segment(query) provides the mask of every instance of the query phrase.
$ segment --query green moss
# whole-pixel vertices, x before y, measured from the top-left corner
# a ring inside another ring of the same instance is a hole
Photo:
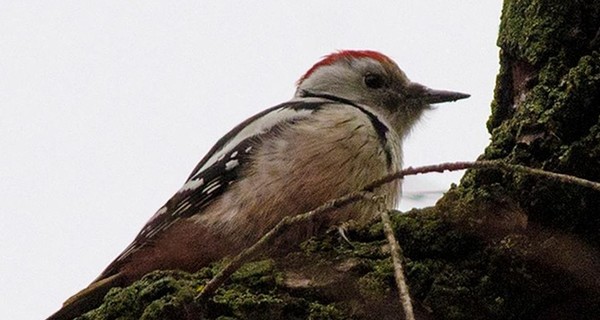
[[[505,0],[504,4],[498,41],[498,45],[513,57],[517,57],[533,65],[544,63],[548,58],[559,55],[561,51],[569,58],[580,56],[580,51],[588,49],[584,47],[591,42],[597,29],[598,5],[593,1],[575,0],[571,1],[555,0]]]
[[[191,275],[183,272],[157,271],[149,274],[129,287],[123,288],[112,288],[105,298],[105,303],[98,308],[84,315],[78,319],[136,319],[178,319],[182,318],[183,307],[192,302],[204,278],[208,277],[211,273],[206,269],[196,275]]]
[[[245,289],[244,287],[235,286],[228,289],[222,290],[212,299],[211,306],[219,309],[228,310],[234,317],[249,319],[262,319],[281,318],[282,312],[283,300],[276,297],[270,294],[262,293],[255,293]]]
[[[567,67],[561,57],[548,58],[548,63],[538,71],[537,84],[531,88],[514,117],[507,119],[492,132],[492,142],[486,151],[485,158],[504,158],[512,162],[544,168],[551,171],[566,172],[593,180],[600,180],[598,150],[598,120],[600,116],[600,55],[597,51],[581,57],[573,67]],[[598,198],[586,190],[577,187],[558,185],[553,182],[517,175],[504,174],[491,178],[484,173],[478,173],[477,177],[469,178],[478,189],[488,189],[492,184],[501,182],[504,187],[503,195],[515,199],[524,210],[530,212],[530,218],[547,226],[559,227],[564,230],[581,233],[588,239],[596,243],[600,240],[596,231],[600,226],[594,207],[599,205]],[[582,201],[582,195],[586,196],[587,205],[583,208],[577,204]],[[553,213],[549,213],[547,208],[553,208]]]
[[[568,306],[555,302],[570,297],[590,308],[585,311],[570,310],[569,319],[586,318],[586,312],[599,309],[600,301],[592,297],[600,291],[598,287],[590,289],[572,282],[578,273],[568,272],[564,261],[582,255],[580,249],[596,251],[600,244],[600,218],[597,213],[600,201],[597,193],[583,188],[520,174],[507,173],[494,170],[468,171],[459,187],[452,188],[436,206],[437,213],[428,212],[429,217],[420,212],[417,221],[407,221],[399,225],[401,234],[408,234],[401,242],[428,249],[415,252],[405,249],[411,260],[407,265],[413,289],[438,314],[449,319],[518,319],[537,318],[543,309],[568,310]],[[600,22],[600,3],[592,1],[505,1],[499,44],[501,48],[501,69],[498,77],[491,118],[487,123],[493,138],[482,158],[503,160],[600,181],[600,56],[594,44]],[[450,254],[461,258],[457,261],[436,253],[455,249],[447,241],[453,242],[452,232],[467,243],[456,246],[467,249]],[[548,248],[548,241],[561,249]],[[414,233],[410,229],[417,226],[422,231]],[[422,218],[428,219],[428,223],[418,221]],[[444,240],[436,243],[436,236]]]
[[[349,317],[347,316],[334,305],[333,304],[325,305],[314,303],[309,306],[309,314],[308,319],[313,320],[336,320],[349,319]]]
[[[253,287],[261,287],[267,289],[274,287],[277,276],[274,269],[273,260],[269,259],[250,263],[243,266],[231,276],[232,281]]]
[[[500,69],[496,79],[496,85],[494,93],[494,99],[491,104],[492,113],[486,124],[489,132],[492,133],[494,129],[501,125],[505,119],[509,118],[513,115],[515,110],[512,106],[514,99],[512,95],[513,90],[512,73],[511,62],[502,55],[501,54],[500,62]],[[504,149],[499,149],[497,150],[501,151]]]
[[[358,284],[361,295],[369,299],[380,299],[390,292],[394,282],[393,273],[393,267],[390,258],[383,260],[374,262],[372,266],[373,270],[360,278],[359,277]]]
[[[498,77],[491,118],[487,123],[493,137],[482,158],[489,159],[504,159],[510,162],[566,173],[594,180],[600,180],[598,149],[597,127],[600,115],[600,91],[599,73],[600,58],[597,36],[600,23],[600,3],[592,1],[522,0],[505,1],[498,44],[501,48],[501,69]],[[600,198],[587,190],[525,176],[483,170],[475,172],[470,172],[465,176],[454,200],[462,204],[474,204],[473,200],[491,203],[514,202],[514,206],[527,213],[529,222],[578,234],[595,245],[600,244],[600,237],[596,231],[600,228],[600,222],[595,208],[600,204]]]

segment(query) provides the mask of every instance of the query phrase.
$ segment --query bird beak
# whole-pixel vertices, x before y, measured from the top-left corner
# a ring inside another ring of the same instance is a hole
[[[444,90],[437,90],[429,88],[417,83],[411,83],[410,87],[417,92],[420,99],[429,104],[434,104],[454,101],[470,97],[470,94],[463,93]]]
[[[428,88],[425,92],[424,99],[427,103],[432,104],[454,101],[470,97],[470,94],[468,94],[457,92],[442,90],[436,90]]]

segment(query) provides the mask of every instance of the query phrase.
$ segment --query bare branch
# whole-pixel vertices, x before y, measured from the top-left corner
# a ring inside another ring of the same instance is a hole
[[[406,320],[415,320],[411,298],[405,277],[402,263],[403,257],[402,250],[399,243],[395,237],[389,213],[389,208],[385,208],[385,203],[382,197],[373,200],[379,203],[378,208],[383,225],[383,230],[390,247],[390,252],[394,269],[394,275],[401,305],[402,305],[405,317]]]
[[[463,162],[443,163],[435,165],[416,167],[409,167],[397,172],[374,181],[365,187],[363,190],[371,190],[384,184],[406,176],[434,172],[455,171],[469,169],[501,169],[499,170],[518,172],[534,175],[541,176],[566,183],[579,185],[600,191],[600,183],[581,178],[575,177],[570,175],[551,172],[519,165],[506,163],[499,160],[483,160],[472,162]]]

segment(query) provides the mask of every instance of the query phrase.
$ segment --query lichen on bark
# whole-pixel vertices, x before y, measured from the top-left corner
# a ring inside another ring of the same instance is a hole
[[[471,170],[433,207],[392,216],[394,228],[405,255],[405,268],[418,319],[594,319],[600,312],[600,195],[594,191],[515,173],[492,170]],[[481,159],[496,159],[600,181],[600,2],[579,0],[507,0],[504,4],[499,36],[500,66],[488,127],[492,141],[482,154]],[[219,267],[218,263],[193,275],[179,272],[157,271],[128,287],[111,289],[102,306],[79,319],[396,319],[402,314],[395,290],[391,263],[380,224],[376,224],[348,231],[354,245],[348,245],[334,232],[309,240],[287,255],[267,257],[242,268],[208,301],[198,302],[193,299]]]

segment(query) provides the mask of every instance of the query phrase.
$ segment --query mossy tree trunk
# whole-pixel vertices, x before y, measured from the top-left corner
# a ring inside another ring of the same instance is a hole
[[[485,255],[467,277],[449,274],[448,279],[433,275],[434,284],[423,297],[431,303],[437,317],[471,319],[597,319],[600,315],[600,193],[582,187],[567,185],[530,176],[490,170],[467,172],[459,187],[450,191],[436,206],[438,213],[456,222],[459,230],[466,231],[486,243],[481,253]],[[498,44],[500,48],[500,68],[488,128],[493,137],[481,159],[496,159],[600,181],[600,1],[522,0],[507,0],[504,4]],[[457,270],[459,274],[469,273],[466,268]],[[469,307],[469,295],[474,303]],[[460,293],[462,287],[468,295]]]
[[[406,258],[405,266],[411,292],[416,304],[417,319],[596,319],[600,314],[600,194],[595,191],[524,175],[492,170],[475,170],[467,173],[459,186],[451,189],[435,207],[393,216],[394,226]],[[499,74],[488,127],[493,138],[481,159],[496,159],[600,181],[600,1],[580,0],[505,0],[498,43],[501,49]],[[310,240],[293,253],[249,264],[242,269],[209,302],[197,303],[192,299],[213,272],[209,267],[194,275],[174,272],[155,272],[127,288],[111,290],[100,308],[85,315],[82,319],[136,319],[142,317],[147,319],[398,319],[402,313],[394,286],[392,266],[379,223],[360,230],[351,230],[352,247],[339,240],[335,233]]]

